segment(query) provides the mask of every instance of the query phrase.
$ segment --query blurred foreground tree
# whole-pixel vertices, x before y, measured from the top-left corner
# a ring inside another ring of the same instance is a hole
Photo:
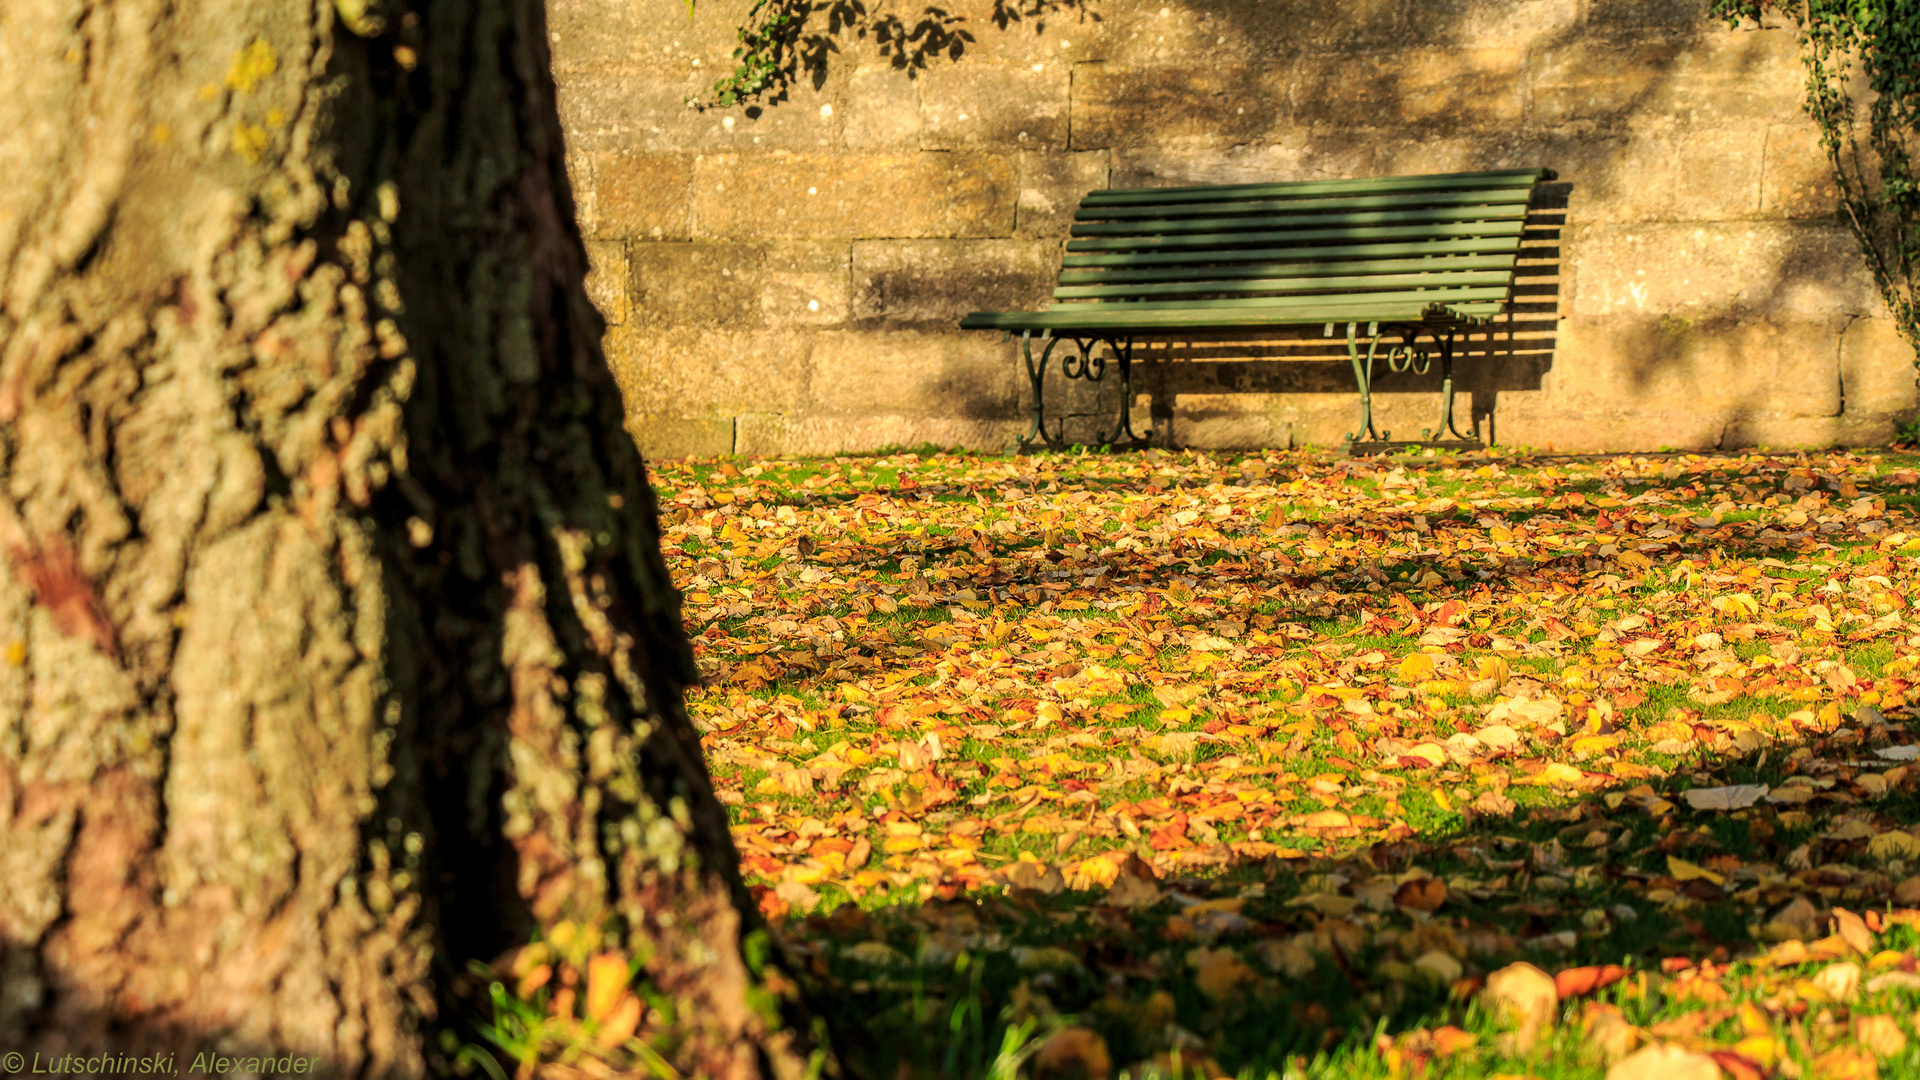
[[[726,1077],[797,1076],[808,1064],[788,983],[770,961],[681,696],[694,671],[658,542],[654,502],[600,349],[601,322],[587,300],[539,0],[432,0],[381,9],[366,0],[6,0],[0,11],[0,669],[0,1046],[51,1055],[151,1048],[231,1054],[316,1054],[334,1076],[416,1076],[461,1055],[450,1029],[465,984],[516,1056],[574,1047],[608,1062]],[[535,941],[499,980],[468,976],[468,966]]]

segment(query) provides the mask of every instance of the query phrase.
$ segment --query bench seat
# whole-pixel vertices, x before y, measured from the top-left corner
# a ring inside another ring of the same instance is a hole
[[[1131,372],[1136,341],[1208,332],[1324,324],[1330,337],[1344,324],[1362,406],[1361,430],[1348,438],[1354,449],[1386,443],[1388,436],[1374,429],[1371,412],[1373,370],[1384,332],[1404,339],[1383,354],[1391,371],[1430,371],[1433,355],[1418,345],[1420,334],[1431,335],[1442,369],[1442,423],[1428,438],[1480,445],[1456,429],[1452,415],[1452,358],[1456,335],[1510,311],[1520,246],[1535,186],[1555,178],[1551,169],[1529,169],[1365,179],[1092,191],[1077,210],[1051,306],[1045,311],[975,312],[962,319],[961,328],[1017,333],[1033,390],[1032,424],[1020,450],[1039,440],[1059,447],[1064,435],[1047,431],[1041,392],[1054,349],[1063,340],[1073,341],[1079,355],[1062,355],[1062,375],[1098,381],[1116,360],[1121,383],[1120,414],[1109,443],[1145,443],[1131,428]],[[1039,361],[1032,355],[1035,338],[1044,344]]]

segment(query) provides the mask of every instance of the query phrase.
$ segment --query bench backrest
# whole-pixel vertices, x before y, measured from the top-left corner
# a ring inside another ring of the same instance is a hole
[[[1085,198],[1075,218],[1051,312],[1084,312],[1082,305],[1125,305],[1116,311],[1215,311],[1223,317],[1263,314],[1351,312],[1362,320],[1372,311],[1444,311],[1446,315],[1475,321],[1498,314],[1509,300],[1527,211],[1536,183],[1555,178],[1549,169],[1531,169],[1390,178],[1093,191]]]

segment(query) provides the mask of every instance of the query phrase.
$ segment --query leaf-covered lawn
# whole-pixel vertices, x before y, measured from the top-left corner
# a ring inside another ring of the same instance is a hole
[[[1037,1075],[1586,1076],[1621,1076],[1823,1076],[1920,1075],[1920,941],[1903,910],[1920,907],[1920,777],[1910,767],[1919,676],[1920,458],[1907,454],[1342,459],[1296,452],[1235,456],[1154,453],[1013,458],[930,455],[656,465],[668,553],[707,684],[689,699],[752,886],[835,1007],[846,1060],[869,1076]]]

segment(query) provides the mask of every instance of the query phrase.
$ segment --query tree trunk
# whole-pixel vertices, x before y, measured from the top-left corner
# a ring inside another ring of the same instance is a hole
[[[634,959],[648,1003],[638,1034],[683,1073],[790,1076],[806,1064],[788,980],[761,961],[732,843],[681,702],[693,669],[657,540],[655,507],[602,356],[567,184],[540,0],[417,0],[413,10],[375,0],[6,0],[0,7],[0,752],[0,1048],[59,1055],[170,1049],[182,1073],[198,1052],[315,1056],[332,1076],[420,1076],[464,1039],[459,992],[467,963],[545,937],[548,987],[530,950],[505,988],[576,1020],[548,1025],[549,1050],[577,1041],[618,1070],[647,1051],[614,1038],[635,1021],[634,1005],[585,993],[589,954]]]

